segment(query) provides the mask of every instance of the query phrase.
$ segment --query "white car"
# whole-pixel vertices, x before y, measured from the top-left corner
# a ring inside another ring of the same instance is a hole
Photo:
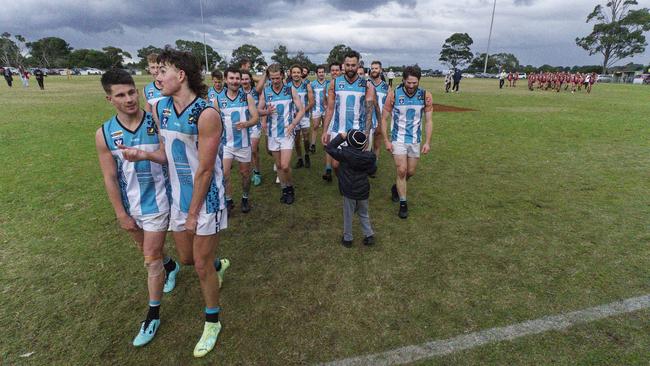
[[[87,68],[87,74],[90,75],[103,75],[104,73],[103,71],[95,68]]]
[[[475,78],[475,75],[470,73],[463,73],[462,76],[464,78]]]
[[[518,76],[519,79],[525,79],[527,78],[527,74],[525,73],[519,73]]]

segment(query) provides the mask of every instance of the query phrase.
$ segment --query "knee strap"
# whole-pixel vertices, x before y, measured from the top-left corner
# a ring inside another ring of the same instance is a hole
[[[164,267],[163,262],[161,257],[145,256],[144,263],[148,273],[149,278],[161,276],[164,272]]]

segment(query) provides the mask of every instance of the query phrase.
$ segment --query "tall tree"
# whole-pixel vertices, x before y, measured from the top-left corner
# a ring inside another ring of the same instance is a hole
[[[239,65],[243,59],[247,59],[251,61],[251,66],[254,70],[261,71],[267,66],[267,64],[260,49],[253,45],[245,44],[232,51],[232,63]]]
[[[290,65],[291,61],[289,55],[288,50],[286,46],[282,44],[281,44],[276,47],[275,47],[273,51],[273,55],[271,58],[274,62],[279,64],[284,68],[282,69],[287,69]]]
[[[13,66],[17,66],[23,63],[24,58],[21,53],[21,48],[16,42],[21,42],[20,39],[22,39],[24,44],[24,39],[21,35],[16,35],[14,40],[11,39],[11,34],[7,32],[3,32],[1,36],[0,41],[0,60],[2,65]]]
[[[109,57],[107,53],[98,50],[90,49],[78,49],[72,51],[68,56],[67,60],[68,60],[66,67],[93,67],[103,69],[107,69],[113,66],[113,60]]]
[[[342,63],[344,60],[344,55],[348,52],[353,50],[349,47],[344,44],[338,44],[333,47],[328,56],[327,60],[327,64],[329,64],[336,61]]]
[[[185,40],[176,40],[175,44],[176,44],[177,49],[190,52],[197,58],[201,65],[205,65],[205,58],[204,45],[202,42]],[[214,68],[218,63],[222,61],[222,56],[217,53],[211,46],[207,45],[205,48],[207,49],[207,60],[209,68]]]
[[[469,47],[473,44],[472,38],[466,33],[455,33],[445,40],[440,53],[439,61],[440,61],[454,68],[461,66],[471,61],[473,56]]]
[[[292,65],[294,64],[298,64],[303,67],[307,67],[310,71],[315,71],[316,69],[316,64],[315,64],[310,60],[308,56],[305,55],[303,51],[298,51],[295,56],[290,59]]]
[[[131,54],[119,48],[112,46],[107,46],[102,49],[111,63],[111,67],[123,68],[124,58],[125,57],[131,58]]]
[[[149,45],[149,46],[138,49],[136,54],[140,59],[140,60],[137,65],[141,68],[143,69],[147,67],[147,57],[149,54],[156,53],[158,54],[162,52],[162,49],[154,46],[153,45]]]
[[[599,3],[588,16],[586,22],[595,22],[591,33],[583,38],[576,37],[575,41],[578,46],[588,51],[590,55],[603,54],[602,72],[606,74],[608,68],[618,61],[644,52],[647,45],[646,39],[643,33],[650,30],[650,13],[648,8],[634,10],[630,8],[639,3],[635,0],[608,0],[604,7]]]
[[[73,48],[63,39],[56,37],[45,37],[33,42],[26,43],[26,45],[29,50],[30,54],[42,64],[48,67],[59,67],[64,66],[67,62],[67,58]]]

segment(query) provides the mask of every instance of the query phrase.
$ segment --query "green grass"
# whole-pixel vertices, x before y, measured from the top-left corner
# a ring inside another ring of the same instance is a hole
[[[263,154],[264,185],[252,189],[252,213],[235,215],[221,237],[219,253],[233,261],[222,292],[224,330],[215,351],[202,360],[193,360],[191,351],[201,332],[203,305],[194,269],[184,266],[175,292],[163,299],[161,330],[152,344],[136,351],[130,343],[146,310],[146,276],[141,257],[125,232],[119,229],[104,191],[94,148],[94,131],[113,114],[96,77],[49,78],[45,90],[1,87],[0,154],[3,158],[0,185],[0,354],[1,364],[252,364],[275,365],[308,364],[381,351],[579,309],[649,293],[650,238],[647,229],[650,188],[647,183],[650,162],[647,87],[623,85],[597,85],[591,95],[529,91],[524,88],[498,90],[494,80],[463,80],[460,94],[443,94],[441,79],[424,79],[423,86],[433,92],[435,102],[477,110],[464,113],[435,113],[432,152],[421,159],[417,174],[409,183],[410,219],[400,220],[388,193],[394,177],[392,160],[384,150],[378,176],[372,183],[370,211],[378,242],[374,248],[362,247],[360,229],[355,226],[355,248],[347,250],[339,245],[342,228],[341,200],[336,184],[326,185],[321,178],[322,148],[318,148],[311,170],[294,171],[298,201],[291,208],[280,204],[269,157]],[[562,364],[636,364],[647,356],[649,314],[645,311],[556,332],[490,345],[427,362],[431,364],[544,364],[554,360]],[[139,87],[149,79],[138,77]],[[174,254],[171,238],[166,247]],[[18,355],[34,352],[28,359]]]

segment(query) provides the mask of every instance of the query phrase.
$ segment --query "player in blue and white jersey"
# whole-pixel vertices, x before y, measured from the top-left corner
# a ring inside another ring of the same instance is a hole
[[[262,134],[261,117],[259,117],[257,124],[249,128],[249,133],[251,141],[252,158],[251,162],[252,168],[252,173],[251,180],[254,186],[260,186],[262,179],[259,152],[259,145]],[[263,90],[263,86],[255,85],[250,71],[241,70],[241,89],[247,94],[252,96],[255,102],[255,106],[256,112],[259,99],[259,91]]]
[[[295,147],[298,158],[295,168],[301,168],[304,166],[308,168],[311,166],[309,155],[307,152],[309,144],[310,132],[310,111],[314,104],[313,90],[306,76],[308,75],[308,69],[302,67],[298,64],[291,66],[290,70],[291,80],[290,84],[294,91],[298,94],[305,109],[305,113],[301,120],[296,130]],[[305,158],[304,163],[302,157],[302,146],[301,141],[304,142],[305,150]],[[307,75],[304,74],[306,70]]]
[[[327,87],[325,91],[325,112],[323,116],[325,116],[327,110],[329,90],[332,82],[341,75],[342,70],[342,66],[340,62],[335,61],[329,64],[330,78],[328,81]],[[332,182],[332,159],[330,155],[326,153],[325,156],[325,172],[322,177],[325,181]],[[323,133],[326,133],[325,129],[323,129]],[[323,125],[324,123],[324,118],[323,119]]]
[[[125,70],[113,69],[106,72],[101,79],[102,85],[106,93],[106,99],[115,107],[117,114],[103,124],[97,131],[95,137],[96,147],[107,193],[121,227],[130,233],[144,256],[144,261],[148,274],[149,310],[137,336],[132,343],[136,346],[142,346],[153,339],[160,323],[159,316],[159,308],[165,282],[165,269],[169,271],[174,283],[179,266],[168,257],[164,257],[163,248],[169,220],[169,201],[166,186],[166,178],[161,164],[147,161],[131,162],[124,159],[123,150],[126,146],[153,152],[160,150],[158,131],[151,114],[140,109],[139,96],[132,77]]]
[[[316,150],[316,141],[318,130],[322,125],[324,115],[327,103],[325,95],[330,82],[325,79],[325,65],[321,65],[317,67],[316,73],[317,79],[311,82],[314,98],[314,105],[311,111],[311,137],[310,141],[311,143],[309,148],[312,155]]]
[[[292,181],[290,162],[294,145],[295,131],[304,114],[304,106],[297,92],[289,85],[284,85],[282,67],[278,64],[273,64],[267,69],[272,85],[265,87],[260,97],[258,107],[261,116],[266,116],[266,120],[262,119],[262,128],[268,132],[268,147],[274,158],[282,190],[281,203],[292,204],[295,199],[295,194]]]
[[[403,83],[388,95],[383,111],[381,123],[386,149],[393,154],[397,172],[396,184],[392,186],[391,191],[393,202],[401,202],[398,214],[400,218],[407,218],[408,214],[407,199],[407,180],[414,176],[419,158],[421,153],[426,154],[430,151],[430,144],[433,126],[432,117],[433,106],[431,93],[419,88],[419,83],[421,76],[421,69],[416,66],[408,66],[403,73]],[[387,125],[386,121],[392,114],[392,123],[390,134],[387,134]],[[423,118],[425,122],[425,143],[421,146]]]
[[[390,86],[382,79],[382,65],[380,61],[372,61],[369,76],[370,76],[370,80],[375,88],[377,101],[373,115],[371,132],[369,136],[370,142],[372,149],[376,156],[376,161],[378,161],[381,149],[381,145],[382,141],[381,134],[382,129],[378,124],[381,119],[383,109],[387,96],[391,90]]]
[[[241,87],[241,70],[231,67],[224,72],[227,86],[225,93],[218,95],[214,106],[220,114],[223,125],[223,135],[222,139],[223,147],[222,159],[223,163],[223,173],[225,184],[226,205],[230,213],[234,206],[232,196],[231,171],[233,160],[238,160],[242,186],[241,212],[246,213],[250,211],[249,198],[250,183],[251,141],[249,133],[249,129],[257,125],[258,119],[257,106],[252,95],[245,92]]]
[[[152,53],[147,56],[147,61],[148,65],[147,70],[152,76],[154,80],[143,88],[143,96],[147,102],[145,105],[145,111],[151,113],[153,105],[159,100],[163,97],[159,84],[157,84],[156,79],[158,73],[159,67],[157,60],[158,54]]]
[[[213,105],[216,100],[218,95],[223,95],[227,89],[224,86],[224,80],[223,73],[219,70],[214,70],[211,72],[211,76],[213,84],[212,86],[208,88],[207,97],[210,104]]]
[[[372,122],[372,113],[376,102],[374,86],[366,80],[359,77],[358,72],[360,57],[359,53],[355,51],[349,51],[344,58],[344,75],[336,78],[330,85],[328,92],[328,103],[321,140],[324,146],[338,134],[352,129],[361,130],[368,136]],[[336,173],[338,167],[338,162],[332,158],[332,167]]]
[[[218,155],[222,132],[222,123],[220,115],[207,101],[199,97],[206,92],[200,65],[191,53],[175,50],[168,47],[159,55],[160,70],[157,79],[166,98],[159,101],[154,108],[153,116],[158,124],[162,143],[161,149],[155,152],[148,152],[137,149],[129,149],[125,156],[131,161],[148,160],[168,164],[172,200],[170,220],[177,251],[181,262],[188,265],[193,264],[197,273],[206,307],[203,334],[194,349],[194,357],[202,357],[213,349],[221,329],[219,296],[224,271],[229,265],[228,260],[214,260],[219,238],[219,232],[227,227],[222,170]]]

